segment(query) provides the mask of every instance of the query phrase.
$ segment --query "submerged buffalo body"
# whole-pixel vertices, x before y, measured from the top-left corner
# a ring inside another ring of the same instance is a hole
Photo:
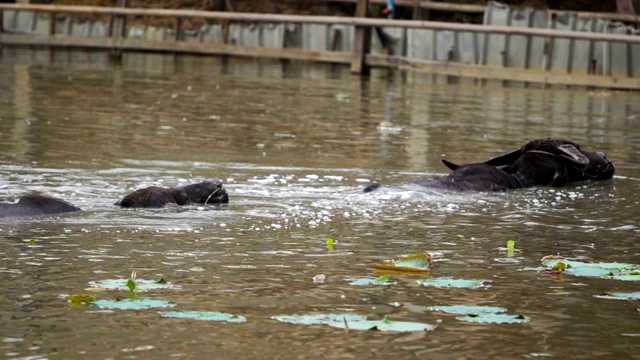
[[[149,208],[156,208],[175,205],[200,204],[221,204],[228,203],[229,198],[221,180],[215,179],[210,179],[202,182],[181,187],[173,188],[151,187],[140,189],[128,194],[114,204],[126,208],[142,207]]]
[[[609,179],[614,175],[614,167],[603,152],[590,152],[580,149],[579,145],[571,141],[556,139],[541,139],[530,141],[519,149],[481,163],[459,165],[443,160],[444,164],[454,171],[446,176],[424,181],[419,181],[412,184],[429,188],[454,191],[504,191],[539,186],[547,186],[560,187],[574,182]],[[373,184],[365,187],[364,192],[369,192],[380,188],[380,184]]]
[[[131,192],[115,204],[124,207],[162,207],[168,205],[207,204],[215,204],[228,203],[229,197],[221,181],[217,179],[211,179],[199,183],[173,188],[150,187]],[[13,218],[43,216],[79,212],[81,209],[65,201],[36,193],[30,193],[18,196],[8,196],[0,197],[0,218]]]
[[[23,195],[11,197],[0,197],[0,218],[21,217],[29,217],[64,214],[81,211],[82,210],[62,200],[55,198],[35,193],[29,193]]]

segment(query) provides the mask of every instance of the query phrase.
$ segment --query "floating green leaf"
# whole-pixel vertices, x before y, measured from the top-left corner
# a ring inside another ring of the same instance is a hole
[[[299,315],[295,314],[293,315],[276,315],[271,317],[271,318],[282,322],[303,325],[324,325],[336,322],[348,322],[348,323],[360,321],[365,321],[367,317],[353,314],[328,314],[306,315]]]
[[[482,313],[484,314],[470,315],[466,315],[461,317],[457,317],[456,319],[462,321],[480,323],[525,323],[530,321],[532,319],[529,317],[520,315],[516,315],[489,313]]]
[[[489,280],[479,280],[459,279],[442,278],[438,279],[425,279],[417,280],[418,283],[425,286],[430,286],[442,288],[464,288],[471,289],[487,287],[489,285],[485,284],[491,281]]]
[[[97,298],[91,295],[87,294],[76,294],[74,295],[70,295],[67,299],[69,303],[73,306],[85,305],[86,304],[97,301]]]
[[[333,252],[334,250],[334,244],[335,240],[332,238],[327,238],[326,241],[326,247],[329,252]]]
[[[88,303],[91,305],[103,309],[110,309],[133,310],[147,309],[152,308],[156,308],[175,307],[176,305],[174,302],[161,300],[147,299],[127,299],[118,301],[108,300],[100,300]]]
[[[625,263],[588,263],[570,260],[560,257],[547,257],[543,258],[542,262],[545,268],[526,268],[523,270],[535,270],[544,273],[565,273],[570,275],[587,277],[604,278],[627,281],[640,281],[640,268],[638,265]]]
[[[174,289],[180,287],[170,283],[163,279],[158,280],[160,281],[138,279],[134,280],[130,279],[108,279],[110,280],[89,281],[90,286],[110,290],[118,290],[131,291],[130,282],[133,282],[135,291],[140,292],[157,289]]]
[[[485,323],[522,323],[530,321],[529,317],[518,315],[514,315],[502,314],[508,310],[506,308],[489,306],[475,306],[456,305],[452,306],[438,306],[430,307],[429,310],[436,311],[441,311],[458,315],[466,315],[455,318],[461,321]]]
[[[600,295],[594,295],[595,297],[600,298],[606,299],[627,300],[640,300],[640,292],[611,292]]]
[[[231,314],[218,312],[200,311],[183,311],[179,312],[175,311],[170,311],[168,312],[159,312],[159,315],[163,317],[189,319],[211,321],[216,321],[238,323],[243,323],[248,320],[244,317]]]
[[[512,257],[514,256],[515,248],[515,241],[513,240],[508,240],[507,243],[507,257]]]
[[[391,280],[389,276],[381,276],[378,278],[358,278],[346,279],[348,280],[350,285],[358,285],[362,286],[371,285],[392,285],[396,284],[396,282]]]
[[[392,321],[385,316],[384,319],[376,321],[370,320],[348,322],[348,321],[327,323],[327,325],[334,327],[352,330],[361,330],[366,331],[373,330],[382,331],[403,332],[430,331],[436,329],[435,325],[414,322]]]
[[[507,309],[502,307],[486,306],[475,306],[455,305],[450,306],[439,306],[429,307],[428,310],[435,311],[440,311],[452,314],[463,315],[475,314],[476,315],[481,314],[502,313],[507,311]]]
[[[428,254],[417,254],[392,261],[391,263],[379,264],[371,264],[375,269],[382,270],[400,271],[407,272],[429,272],[432,262],[432,257]]]
[[[369,330],[392,331],[400,332],[417,331],[426,331],[435,329],[434,325],[410,322],[391,321],[386,316],[383,320],[375,321],[368,320],[363,316],[351,314],[320,314],[318,315],[288,315],[272,316],[273,319],[283,322],[302,325],[328,325],[333,327],[354,330]]]
[[[137,286],[135,281],[131,279],[129,279],[126,284],[127,288],[132,292],[135,291]]]

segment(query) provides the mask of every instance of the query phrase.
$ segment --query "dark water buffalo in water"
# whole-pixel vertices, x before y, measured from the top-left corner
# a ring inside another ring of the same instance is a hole
[[[219,204],[228,203],[229,198],[221,180],[217,179],[210,179],[199,183],[175,188],[149,187],[137,190],[128,194],[123,198],[114,204],[116,205],[127,208],[138,207],[155,208],[174,205],[201,204]]]
[[[82,210],[62,200],[36,193],[28,193],[23,195],[8,197],[0,197],[0,218],[19,217],[31,217],[49,215],[55,215],[67,213],[74,213]]]
[[[220,179],[210,179],[199,183],[173,188],[150,187],[134,191],[126,196],[115,204],[124,207],[162,207],[168,205],[207,204],[215,204],[228,203],[229,197]],[[19,217],[30,217],[79,212],[81,209],[70,204],[65,201],[36,193],[29,193],[24,195],[9,197],[10,196],[0,197],[0,218]]]
[[[519,149],[481,163],[459,165],[443,160],[444,164],[454,171],[446,176],[430,180],[414,182],[413,184],[433,189],[456,191],[503,191],[538,186],[547,186],[560,187],[575,182],[590,180],[600,180],[612,178],[614,171],[614,167],[603,152],[589,152],[581,149],[579,145],[570,141],[558,139],[538,139],[529,142]],[[365,187],[364,192],[370,192],[381,187],[378,183]]]

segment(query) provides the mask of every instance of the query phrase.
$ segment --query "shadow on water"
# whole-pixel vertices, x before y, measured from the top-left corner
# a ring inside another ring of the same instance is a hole
[[[635,94],[577,89],[477,87],[464,81],[451,85],[437,77],[377,71],[366,81],[357,81],[346,69],[240,60],[224,62],[211,58],[126,54],[121,64],[108,64],[101,53],[58,52],[52,61],[46,52],[2,48],[0,79],[9,86],[0,88],[0,193],[9,195],[33,190],[66,199],[85,211],[62,217],[0,221],[0,274],[5,289],[0,296],[2,350],[8,358],[45,357],[215,357],[222,351],[230,358],[398,357],[487,358],[541,357],[630,357],[638,336],[636,303],[594,298],[607,291],[637,291],[637,283],[585,277],[543,278],[523,268],[540,266],[540,257],[557,253],[586,261],[639,263],[637,193],[640,182],[640,135],[636,123],[640,110]],[[451,194],[397,185],[443,175],[442,157],[458,162],[479,161],[517,148],[529,139],[548,136],[569,138],[588,148],[605,151],[619,172],[613,180],[557,188],[528,189],[498,194]],[[180,288],[148,291],[140,296],[175,301],[177,310],[220,311],[247,316],[248,323],[236,324],[161,318],[155,310],[127,311],[68,306],[67,295],[88,292],[104,300],[127,297],[124,291],[97,291],[88,287],[90,281],[128,278],[134,269],[140,279],[166,279]],[[222,178],[231,198],[228,206],[191,206],[160,209],[120,209],[112,204],[127,192],[146,186],[179,186],[213,177]],[[418,276],[398,276],[394,286],[351,286],[347,279],[379,276],[370,268],[373,263],[424,252],[432,253],[437,260],[428,278],[486,279],[488,286],[480,289],[431,288],[417,284]],[[344,312],[438,325],[429,333],[394,334],[283,324],[269,318],[273,315]],[[428,309],[431,305],[497,305],[532,319],[526,324],[471,324]],[[372,180],[389,186],[368,195],[361,191]],[[520,251],[508,257],[503,247],[512,239]],[[335,239],[334,251],[327,250],[328,237]],[[317,275],[326,275],[325,282],[313,282]]]

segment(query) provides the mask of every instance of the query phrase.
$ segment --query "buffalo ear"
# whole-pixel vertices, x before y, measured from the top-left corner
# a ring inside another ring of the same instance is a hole
[[[508,153],[491,159],[484,162],[484,164],[495,166],[509,165],[514,163],[524,152],[525,148],[523,145],[523,147]]]
[[[455,170],[454,171],[460,167],[460,165],[453,163],[445,159],[443,159],[441,160],[444,165],[451,170]]]
[[[574,146],[570,144],[562,144],[557,147],[558,152],[560,157],[568,161],[572,165],[578,168],[586,168],[590,161],[583,153]]]

